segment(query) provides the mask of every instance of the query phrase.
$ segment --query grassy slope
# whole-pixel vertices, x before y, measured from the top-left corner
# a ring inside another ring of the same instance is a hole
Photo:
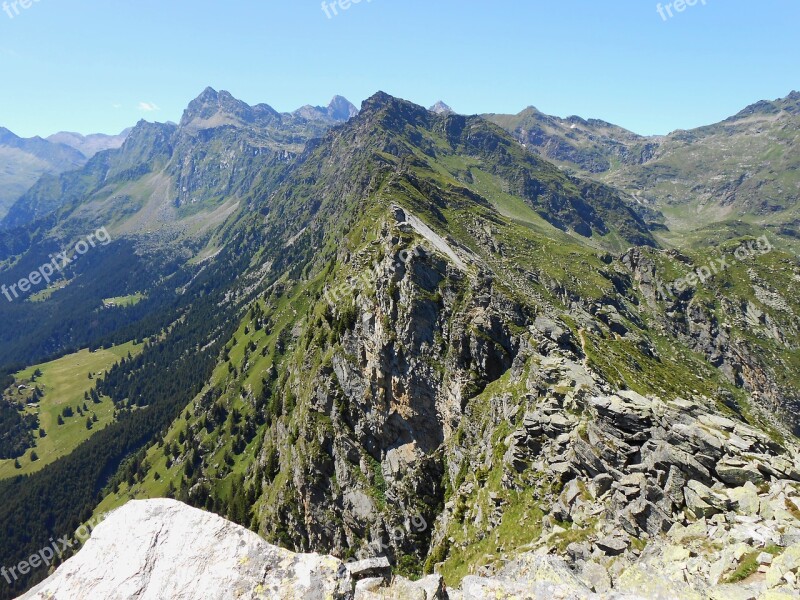
[[[29,474],[40,470],[57,459],[68,454],[94,433],[112,422],[114,410],[112,402],[104,397],[99,405],[84,399],[84,394],[94,387],[96,378],[128,354],[135,355],[141,350],[141,345],[126,344],[93,352],[82,350],[51,362],[32,366],[16,374],[15,379],[19,382],[29,381],[36,370],[41,370],[42,374],[34,383],[45,393],[38,408],[28,408],[26,411],[39,414],[40,427],[46,431],[46,437],[42,438],[35,434],[36,446],[19,459],[22,469],[15,469],[13,460],[0,460],[0,479],[22,474]],[[65,425],[57,425],[57,418],[65,407],[70,406],[75,409],[85,403],[89,409],[88,415],[97,414],[98,420],[90,431],[86,427],[86,413],[81,417],[76,411],[73,417],[64,418]],[[40,459],[32,463],[30,454],[35,451]],[[94,378],[89,378],[90,372]]]
[[[127,296],[120,297],[108,298],[103,300],[104,306],[108,307],[112,304],[117,307],[126,307],[136,305],[146,297],[144,294],[138,292]]]

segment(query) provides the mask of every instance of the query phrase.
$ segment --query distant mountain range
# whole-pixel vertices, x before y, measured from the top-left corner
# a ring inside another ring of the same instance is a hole
[[[130,130],[126,130],[115,136],[100,134],[85,136],[76,133],[62,132],[49,136],[46,140],[40,137],[28,138],[21,138],[4,128],[0,128],[0,219],[4,216],[12,204],[44,174],[54,175],[83,166],[90,157],[103,150],[117,148],[121,145]]]
[[[359,111],[345,99],[336,96],[327,107],[304,107],[292,113],[279,113],[266,104],[250,106],[225,92],[208,88],[189,105],[178,125],[141,122],[126,133],[125,141],[117,150],[96,155],[87,161],[84,169],[44,176],[20,197],[0,224],[0,230],[18,228],[63,208],[72,220],[95,219],[99,213],[126,232],[153,232],[168,228],[173,236],[191,230],[192,235],[206,231],[210,225],[224,219],[258,175],[300,153],[308,141],[322,135],[329,127],[345,121]]]
[[[487,119],[503,127],[529,150],[569,170],[612,185],[635,198],[639,203],[662,213],[659,220],[679,237],[666,235],[677,243],[681,236],[706,226],[731,227],[740,221],[800,240],[800,92],[792,92],[786,98],[755,103],[720,123],[691,130],[679,130],[664,136],[641,136],[601,120],[570,117],[563,119],[546,115],[531,107],[516,115],[485,115]]]
[[[117,135],[93,134],[85,136],[78,133],[70,132],[60,132],[49,136],[45,139],[53,143],[66,145],[74,148],[83,154],[87,159],[104,150],[119,148],[127,137],[131,129],[127,128]]]

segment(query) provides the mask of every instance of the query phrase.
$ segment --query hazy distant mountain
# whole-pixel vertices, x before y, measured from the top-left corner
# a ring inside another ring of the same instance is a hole
[[[327,107],[314,106],[308,105],[302,107],[292,114],[311,119],[327,118],[335,121],[344,122],[358,114],[358,109],[351,103],[347,99],[337,95],[331,101]]]
[[[54,143],[63,144],[74,148],[82,153],[87,159],[90,158],[100,151],[119,148],[122,144],[130,132],[132,128],[127,128],[117,135],[95,134],[84,136],[78,133],[70,132],[61,132],[48,136],[47,140]]]
[[[437,101],[433,106],[429,108],[430,111],[439,114],[448,114],[454,112],[451,107],[442,101]]]
[[[20,138],[7,129],[0,127],[0,219],[4,216],[11,205],[18,198],[44,174],[56,174],[82,166],[87,161],[83,153],[68,145],[43,139],[39,137],[29,138]]]

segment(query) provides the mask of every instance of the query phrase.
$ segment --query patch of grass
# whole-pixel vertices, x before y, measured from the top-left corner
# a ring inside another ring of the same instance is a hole
[[[565,532],[554,535],[552,540],[559,553],[563,554],[571,543],[580,543],[589,539],[596,530],[596,525],[597,519],[593,519],[590,523],[582,527],[573,526],[563,523],[559,524],[564,528],[569,528]]]
[[[463,578],[469,574],[476,567],[492,562],[493,558],[505,553],[510,553],[539,539],[542,530],[541,523],[544,514],[533,495],[534,490],[529,489],[522,492],[509,492],[502,519],[497,527],[488,531],[480,531],[470,522],[452,531],[451,535],[457,542],[450,547],[441,569],[441,573],[448,586],[458,586]],[[440,551],[439,559],[445,553]]]
[[[32,366],[14,375],[16,382],[30,382],[37,370],[42,373],[30,385],[38,386],[43,393],[39,405],[26,408],[26,413],[38,415],[40,428],[45,430],[45,437],[36,436],[36,445],[19,458],[22,469],[15,469],[14,460],[0,460],[0,479],[33,473],[40,470],[57,459],[72,452],[76,447],[113,421],[114,407],[110,399],[103,397],[98,405],[83,396],[95,387],[96,379],[130,353],[134,355],[141,351],[142,346],[130,343],[92,352],[86,349],[51,362]],[[58,425],[58,418],[66,407],[71,407],[75,414],[70,417],[62,417],[63,425]],[[94,413],[97,417],[90,430],[86,426],[86,422]],[[84,402],[88,409],[82,416],[77,413],[77,407],[83,407]],[[39,460],[31,461],[33,451]]]
[[[105,308],[118,307],[124,307],[133,306],[137,304],[147,296],[141,293],[136,293],[131,295],[111,298],[104,299],[103,302]]]
[[[759,565],[757,558],[763,551],[776,556],[780,554],[784,550],[776,546],[772,545],[764,549],[751,552],[744,556],[740,562],[738,567],[725,579],[725,583],[733,584],[744,581],[757,572]]]

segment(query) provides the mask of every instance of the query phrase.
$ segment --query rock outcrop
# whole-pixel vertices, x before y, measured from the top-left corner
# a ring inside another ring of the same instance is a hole
[[[58,568],[52,576],[20,598],[27,600],[124,600],[135,598],[142,600],[218,600],[229,599],[339,600],[352,597],[352,580],[341,562],[334,558],[313,554],[297,554],[269,545],[254,533],[214,515],[171,500],[133,501],[113,512],[96,528],[82,550]]]
[[[257,600],[498,600],[663,600],[783,599],[797,597],[800,568],[800,530],[786,531],[768,550],[750,558],[756,577],[743,584],[723,584],[698,591],[685,581],[705,569],[718,578],[727,567],[746,555],[754,539],[770,539],[770,523],[733,517],[730,528],[723,519],[697,521],[689,527],[674,526],[669,534],[670,544],[656,544],[636,563],[617,570],[614,589],[607,569],[601,565],[603,553],[619,554],[612,539],[597,541],[594,558],[577,574],[561,558],[533,552],[522,553],[491,576],[467,576],[458,589],[447,589],[440,575],[431,575],[416,581],[392,575],[385,558],[348,563],[316,554],[297,554],[269,545],[254,533],[214,515],[171,500],[132,501],[109,515],[95,530],[82,550],[19,600],[81,599],[86,600],[208,600],[234,598]],[[720,558],[715,564],[704,563],[696,551],[699,545],[723,541]],[[778,521],[780,509],[775,502],[764,501],[764,511],[774,510],[772,521]],[[775,544],[791,545],[779,553]],[[743,489],[750,490],[753,483],[747,482]]]

